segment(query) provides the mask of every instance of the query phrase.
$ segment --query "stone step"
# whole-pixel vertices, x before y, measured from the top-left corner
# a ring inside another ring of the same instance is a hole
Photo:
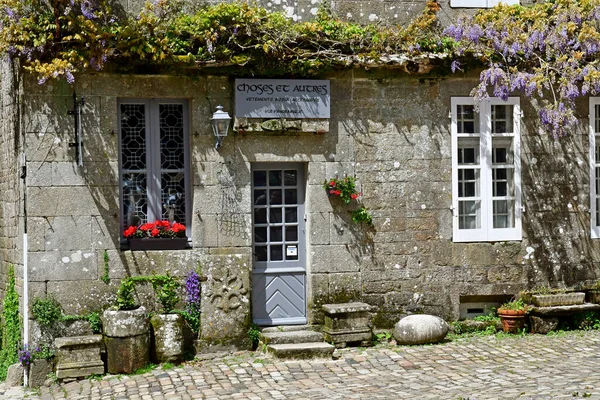
[[[282,344],[273,344],[267,346],[267,353],[281,359],[299,359],[322,358],[331,358],[335,349],[333,345],[323,342],[314,342],[310,343]]]
[[[266,332],[263,330],[258,339],[263,343],[268,345],[271,344],[283,344],[306,343],[323,341],[323,333],[308,330],[294,331],[288,331]]]
[[[275,326],[262,328],[263,333],[283,332],[298,331],[313,331],[320,332],[323,326],[320,325],[283,325],[279,326]]]

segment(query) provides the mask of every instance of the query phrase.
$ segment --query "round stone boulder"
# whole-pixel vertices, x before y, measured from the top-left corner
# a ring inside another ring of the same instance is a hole
[[[397,344],[408,345],[415,345],[437,343],[444,339],[449,330],[449,325],[442,318],[431,315],[420,314],[418,315],[410,315],[400,320],[394,327],[393,335],[396,340]]]

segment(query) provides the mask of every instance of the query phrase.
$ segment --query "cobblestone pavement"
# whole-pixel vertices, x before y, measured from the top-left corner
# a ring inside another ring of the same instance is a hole
[[[522,337],[478,337],[458,340],[436,345],[410,347],[383,345],[368,349],[360,348],[341,350],[339,360],[283,361],[268,359],[260,354],[247,352],[203,361],[196,361],[166,370],[158,368],[146,374],[126,376],[107,376],[100,380],[88,379],[25,392],[20,388],[7,389],[0,386],[0,398],[9,399],[184,399],[208,398],[215,399],[497,399],[600,398],[600,332],[574,332],[549,336],[533,335]]]

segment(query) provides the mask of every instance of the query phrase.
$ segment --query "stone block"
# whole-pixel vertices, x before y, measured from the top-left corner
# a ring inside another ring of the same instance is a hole
[[[118,280],[113,280],[108,284],[98,280],[97,277],[93,280],[53,281],[47,282],[47,294],[55,298],[61,305],[66,315],[67,314],[83,315],[93,311],[98,311],[115,303],[117,289],[120,283]]]
[[[47,251],[77,251],[83,249],[92,249],[92,235],[91,230],[92,218],[89,216],[70,216],[58,217],[47,218],[45,238],[45,247]],[[90,258],[89,253],[82,253],[82,257],[86,257]],[[78,258],[70,255],[71,261]]]
[[[449,330],[448,324],[442,318],[435,316],[422,314],[420,315],[410,315],[400,320],[394,327],[393,335],[398,344],[415,345],[437,343],[444,339]]]
[[[311,270],[313,273],[338,272],[356,272],[360,270],[360,260],[358,260],[348,251],[347,247],[342,245],[330,246],[316,245],[312,247],[312,263]]]
[[[308,219],[309,242],[312,245],[326,245],[330,243],[330,239],[331,221],[330,223],[331,214],[327,212],[323,212],[319,213],[314,212],[309,214]]]
[[[27,187],[37,186],[42,187],[48,186],[52,186],[52,173],[53,163],[27,162]]]
[[[343,348],[349,343],[358,342],[362,345],[370,345],[372,336],[370,322],[370,314],[371,308],[367,303],[353,302],[355,303],[331,304],[326,304],[322,306],[325,324],[323,331],[325,341],[331,342],[337,347]]]
[[[57,216],[88,216],[91,214],[99,214],[101,210],[109,209],[110,205],[103,196],[97,198],[93,194],[94,188],[90,188],[81,186],[83,187],[37,187],[28,188],[28,214],[32,217],[38,216],[42,217]]]
[[[104,339],[107,351],[107,371],[112,374],[127,373],[129,374],[149,364],[150,335],[148,332],[143,334],[131,337],[114,337],[105,336]]]
[[[168,362],[178,362],[183,359],[184,347],[183,322],[183,317],[178,314],[154,314],[150,320],[154,335],[154,355],[156,360],[161,363]]]
[[[32,361],[29,368],[28,383],[29,387],[33,387],[35,388],[43,386],[45,382],[48,378],[48,375],[53,372],[53,364],[50,360],[38,359]]]
[[[71,252],[61,252],[57,251],[51,252],[37,252],[29,254],[30,276],[30,281],[76,281],[97,279],[98,274],[95,253],[90,251],[83,251],[80,250]]]
[[[557,329],[559,321],[559,318],[547,317],[530,316],[531,330],[534,333],[542,334],[546,334]]]
[[[4,383],[8,387],[23,386],[24,371],[24,367],[20,363],[16,363],[9,366],[8,369],[6,379]]]

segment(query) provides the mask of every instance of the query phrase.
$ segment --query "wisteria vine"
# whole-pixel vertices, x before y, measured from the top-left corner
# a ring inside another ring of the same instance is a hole
[[[480,82],[473,90],[471,94],[476,100],[483,101],[491,95],[506,100],[511,93],[521,93],[541,100],[539,115],[542,125],[557,138],[570,133],[578,122],[575,112],[575,101],[578,97],[600,93],[600,34],[597,27],[600,16],[600,0],[552,0],[530,7],[501,5],[491,10],[482,11],[471,17],[464,17],[457,23],[446,28],[443,34],[456,40],[457,44],[453,54],[455,58],[451,66],[453,71],[461,68],[461,61],[477,58],[488,66],[480,73]]]

